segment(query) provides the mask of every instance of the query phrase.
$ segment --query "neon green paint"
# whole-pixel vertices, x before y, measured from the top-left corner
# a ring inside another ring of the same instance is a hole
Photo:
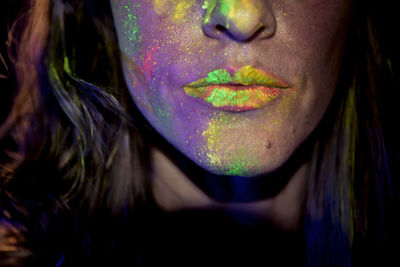
[[[206,9],[206,13],[204,19],[204,23],[205,25],[209,23],[211,19],[211,15],[215,8],[217,3],[217,0],[212,0],[208,1],[204,1],[204,2],[202,6],[203,9]]]
[[[214,84],[222,84],[232,82],[232,79],[230,75],[226,69],[219,69],[208,73],[208,75],[205,79],[206,82]]]
[[[128,40],[135,43],[136,44],[140,43],[142,41],[142,37],[140,33],[140,29],[138,23],[138,18],[135,10],[139,7],[140,7],[140,4],[134,4],[130,2],[129,3],[129,4],[124,5],[125,12],[124,23],[124,31],[126,36]]]
[[[227,16],[230,9],[230,3],[227,1],[222,1],[220,5],[221,5],[220,10],[221,14],[226,16],[226,14]]]
[[[247,174],[251,171],[251,167],[254,166],[254,163],[248,160],[244,160],[240,157],[243,155],[240,155],[233,158],[233,162],[227,166],[229,167],[227,169],[226,175],[239,176],[243,176]]]
[[[214,11],[217,7],[217,0],[211,0],[209,1],[205,1],[202,6],[203,9],[206,9],[206,13],[204,19],[204,23],[205,25],[209,23],[211,19],[211,16]],[[219,9],[216,10],[219,11],[223,17],[226,17],[228,14],[230,9],[231,9],[229,1],[220,1],[219,4]],[[231,26],[229,24],[224,25],[227,29]]]
[[[230,106],[237,105],[241,106],[245,104],[249,101],[251,96],[250,95],[247,91],[242,91],[234,90],[236,91],[226,90],[213,90],[210,95],[206,100],[208,103],[212,103],[215,107]]]

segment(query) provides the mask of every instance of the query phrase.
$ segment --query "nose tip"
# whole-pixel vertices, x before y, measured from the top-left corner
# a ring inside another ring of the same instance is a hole
[[[208,36],[212,38],[222,38],[222,36],[228,36],[233,39],[239,41],[248,41],[257,38],[261,39],[270,37],[275,33],[276,23],[273,13],[266,0],[213,0],[204,2],[203,9],[206,9],[203,22],[203,32]]]

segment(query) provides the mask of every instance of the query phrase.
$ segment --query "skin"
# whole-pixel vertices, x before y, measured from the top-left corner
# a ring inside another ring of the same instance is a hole
[[[333,97],[338,78],[351,10],[351,2],[347,0],[215,0],[211,1],[189,0],[110,0],[118,37],[125,78],[132,97],[141,112],[154,128],[171,144],[199,166],[212,174],[251,177],[269,174],[282,166],[319,123]],[[228,70],[232,75],[245,66],[251,66],[280,80],[290,87],[274,97],[264,107],[242,112],[234,112],[218,109],[185,92],[184,86],[205,77],[217,70]],[[157,201],[166,209],[171,210],[192,206],[201,207],[222,205],[206,196],[159,151],[155,151],[155,182],[154,189]],[[265,214],[287,229],[292,228],[299,216],[304,196],[308,163],[304,163],[279,195],[257,210],[256,214]],[[246,210],[263,205],[255,203],[246,203]],[[285,212],[279,207],[293,205],[293,210]],[[175,186],[171,179],[176,179],[187,186]]]

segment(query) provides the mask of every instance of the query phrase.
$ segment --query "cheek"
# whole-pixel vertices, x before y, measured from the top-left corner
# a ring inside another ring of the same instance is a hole
[[[152,9],[158,16],[163,17],[167,20],[175,24],[178,24],[186,20],[190,9],[194,4],[194,0],[151,0],[152,4]]]
[[[305,0],[303,1],[294,1],[290,4],[282,5],[280,8],[276,7],[276,14],[278,29],[281,33],[282,42],[299,54],[304,59],[311,58],[316,59],[315,55],[322,55],[328,57],[335,49],[339,45],[346,35],[350,10],[350,6],[342,0],[333,1],[327,0]]]
[[[276,10],[278,27],[277,32],[277,36],[282,44],[283,54],[288,50],[291,57],[286,58],[287,62],[292,62],[292,71],[298,78],[299,87],[304,87],[309,97],[303,97],[309,102],[303,103],[304,109],[316,106],[327,105],[335,89],[338,76],[341,64],[342,56],[348,28],[350,12],[350,5],[342,0],[333,1],[323,0],[306,0],[302,1],[295,1]]]
[[[297,140],[304,140],[317,125],[328,107],[334,94],[336,87],[341,64],[342,55],[347,32],[350,9],[343,1],[305,0],[303,1],[295,1],[281,6],[275,5],[275,11],[277,22],[277,31],[275,36],[280,44],[275,46],[282,57],[278,60],[283,60],[290,71],[289,75],[299,90],[299,96],[286,123],[292,125],[296,130]],[[288,72],[282,69],[283,74]]]
[[[132,45],[123,45],[130,53],[126,55],[130,58],[142,69],[145,79],[150,86],[159,86],[166,82],[159,79],[161,77],[168,79],[181,79],[188,73],[182,73],[179,65],[194,65],[198,63],[198,55],[205,51],[199,42],[202,35],[201,28],[201,13],[199,10],[198,3],[193,1],[147,1],[147,6],[143,5],[136,9],[136,13],[145,14],[147,16],[138,16],[138,27],[142,35],[140,41],[140,45],[136,44]],[[137,49],[131,49],[133,47]]]
[[[189,3],[189,1],[165,1],[173,4],[179,3],[168,7],[161,1],[147,1],[146,5],[142,4],[135,9],[135,14],[146,14],[146,16],[137,16],[137,27],[142,34],[139,44],[132,39],[132,44],[122,47],[123,53],[125,49],[130,50],[123,57],[125,76],[132,96],[137,106],[151,123],[161,129],[169,136],[178,136],[177,129],[190,128],[186,122],[191,116],[183,104],[182,96],[179,92],[179,84],[183,84],[182,80],[186,78],[191,72],[187,67],[199,65],[199,54],[205,51],[197,39],[202,36],[201,27],[195,26],[200,24],[201,15],[195,1],[190,1],[190,5],[180,5],[180,3]],[[198,128],[198,126],[189,126],[193,128]],[[123,36],[127,32],[122,31]],[[129,40],[126,36],[122,38]],[[181,23],[176,22],[181,19]],[[131,49],[133,47],[139,49]]]
[[[113,17],[118,38],[119,47],[120,47],[122,54],[132,58],[132,56],[140,51],[143,38],[143,32],[141,28],[142,17],[139,15],[141,14],[138,10],[141,4],[135,1],[127,0],[111,0],[110,3],[112,9]]]

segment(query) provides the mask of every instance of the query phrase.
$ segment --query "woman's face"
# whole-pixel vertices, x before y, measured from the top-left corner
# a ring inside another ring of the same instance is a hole
[[[180,151],[203,168],[215,174],[243,176],[249,177],[268,173],[280,167],[309,135],[320,121],[335,92],[348,25],[351,4],[348,0],[129,0],[110,0],[121,51],[125,78],[132,97],[140,111],[155,129]]]

